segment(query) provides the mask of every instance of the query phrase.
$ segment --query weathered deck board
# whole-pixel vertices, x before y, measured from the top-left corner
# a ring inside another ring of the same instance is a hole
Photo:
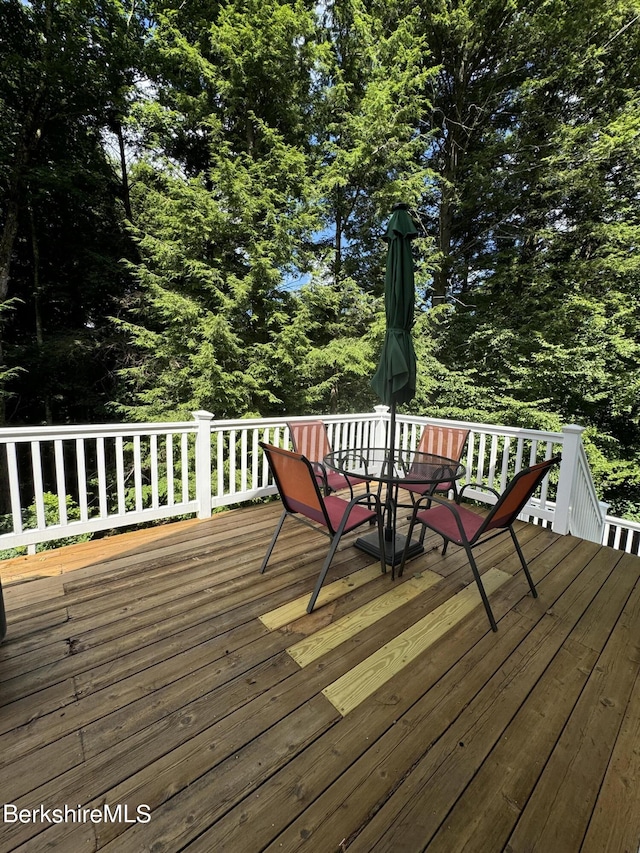
[[[337,583],[310,616],[303,612],[328,547],[326,538],[288,522],[264,576],[257,571],[280,511],[277,503],[113,537],[13,561],[1,569],[10,631],[0,650],[0,792],[3,802],[30,809],[65,805],[151,807],[150,823],[0,823],[0,851],[213,851],[425,851],[490,850],[637,851],[640,841],[640,675],[640,559],[527,524],[518,533],[540,594],[533,600],[508,537],[499,538],[477,550],[480,571],[500,580],[489,596],[500,630],[492,633],[463,552],[453,547],[444,559],[428,536],[425,553],[408,565],[405,577],[394,581],[345,537],[325,584]],[[351,685],[358,670],[375,663],[367,688],[341,714],[322,693],[334,685]],[[454,607],[462,591],[470,606],[437,635],[438,615]],[[393,649],[404,636],[416,653],[384,661],[380,649]],[[415,642],[424,635],[434,639],[418,651]]]

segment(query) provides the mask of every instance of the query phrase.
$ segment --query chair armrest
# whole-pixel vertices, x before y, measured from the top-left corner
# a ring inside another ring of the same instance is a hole
[[[368,491],[358,496],[352,497],[350,501],[348,502],[349,510],[357,504],[366,502],[370,504],[372,500],[376,506],[376,512],[381,512],[382,507],[382,503],[379,496],[373,492]]]
[[[364,474],[358,475],[352,475],[358,479],[366,479],[368,475],[368,464],[367,460],[363,455],[358,453],[354,451],[349,451],[344,460],[351,460],[357,462],[363,466],[364,470]],[[344,474],[345,478],[350,475]]]
[[[465,529],[456,506],[447,501],[432,494],[425,494],[418,499],[415,503],[411,519],[411,524],[413,524],[420,508],[421,503],[424,501],[429,504],[434,503],[441,505],[450,511],[454,516],[460,535],[462,541],[468,541]]]
[[[501,496],[499,492],[491,487],[481,483],[466,483],[458,492],[457,498],[456,502],[459,503],[463,496],[464,490],[469,487],[478,489],[482,489],[491,492],[498,500]]]
[[[326,467],[322,462],[314,461],[310,461],[310,464],[313,470],[314,474],[325,494],[327,493],[328,485]]]

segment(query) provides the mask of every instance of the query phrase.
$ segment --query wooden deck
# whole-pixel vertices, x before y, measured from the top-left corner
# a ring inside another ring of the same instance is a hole
[[[507,537],[493,541],[478,555],[500,631],[492,633],[462,552],[452,547],[445,558],[431,548],[408,566],[404,579],[393,582],[346,538],[338,552],[317,610],[309,617],[303,613],[328,541],[288,520],[266,575],[257,571],[280,509],[275,503],[70,547],[1,565],[10,631],[0,650],[0,789],[4,811],[0,829],[0,851],[139,851],[197,853],[423,851],[638,852],[640,837],[640,558],[524,524],[519,534],[541,597],[532,599]],[[98,810],[81,822],[50,823],[64,805]],[[18,809],[36,810],[30,821],[12,820]]]

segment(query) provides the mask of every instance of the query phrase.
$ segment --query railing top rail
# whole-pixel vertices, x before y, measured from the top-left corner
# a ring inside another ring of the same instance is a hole
[[[564,434],[560,432],[522,428],[500,425],[495,425],[477,422],[407,415],[397,415],[397,422],[421,424],[427,423],[447,426],[460,427],[480,432],[502,436],[506,435],[511,437],[529,439],[542,439],[560,442],[564,441]]]
[[[396,420],[400,423],[407,423],[421,425],[429,423],[460,427],[480,432],[502,436],[506,435],[516,438],[545,440],[559,442],[563,442],[564,434],[560,432],[522,428],[500,425],[409,415],[398,415]],[[245,418],[233,420],[211,420],[211,426],[212,430],[249,428],[257,424],[267,427],[281,426],[285,422],[304,421],[314,417],[322,420],[326,423],[339,423],[349,421],[375,420],[380,417],[388,420],[390,416],[388,412],[376,413],[361,413],[330,415],[325,414],[294,416],[285,415],[277,417],[261,418]]]
[[[257,426],[272,427],[282,427],[286,422],[307,421],[311,419],[317,419],[327,423],[340,423],[354,421],[377,420],[379,416],[375,413],[363,413],[332,415],[319,414],[315,415],[294,416],[284,415],[276,417],[244,418],[232,420],[228,419],[211,421],[211,429],[217,431],[222,430],[250,428]]]
[[[48,426],[38,425],[13,426],[0,428],[0,443],[37,440],[85,438],[120,435],[124,436],[187,432],[192,433],[197,430],[197,420],[183,422],[115,423]],[[492,435],[506,435],[517,438],[540,439],[563,442],[563,433],[480,423],[409,415],[398,415],[398,422],[419,425],[427,423],[458,426]],[[210,425],[212,431],[235,429],[248,429],[256,426],[271,427],[281,426],[287,421],[302,421],[310,419],[311,415],[295,416],[282,416],[262,418],[212,419]],[[361,413],[330,415],[321,414],[314,416],[328,423],[340,423],[352,421],[371,421],[381,417],[388,420],[389,413]]]
[[[631,520],[608,515],[605,515],[605,523],[615,526],[620,526],[627,529],[640,532],[640,522],[633,521]]]
[[[581,443],[578,448],[578,461],[579,469],[581,469],[584,479],[584,485],[591,500],[594,504],[599,506],[601,502],[597,494],[594,482],[592,477],[588,459],[583,445]]]
[[[184,422],[124,423],[80,425],[41,426],[33,425],[6,427],[0,428],[0,443],[29,441],[34,440],[87,438],[119,435],[124,436],[175,433],[192,433],[197,431],[197,421]]]

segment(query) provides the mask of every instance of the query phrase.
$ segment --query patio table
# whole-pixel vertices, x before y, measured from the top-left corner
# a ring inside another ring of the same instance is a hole
[[[391,453],[388,448],[374,447],[359,447],[332,451],[324,457],[324,463],[330,468],[352,478],[365,479],[379,483],[379,492],[386,484],[387,490],[385,502],[385,562],[392,567],[392,572],[401,561],[406,537],[396,531],[398,500],[398,489],[404,484],[430,485],[434,490],[438,485],[460,479],[467,471],[462,464],[452,459],[434,454],[404,449],[395,449]],[[380,559],[380,550],[377,534],[369,534],[356,539],[355,546]],[[412,558],[425,551],[423,546],[418,540],[410,543],[407,557]]]

